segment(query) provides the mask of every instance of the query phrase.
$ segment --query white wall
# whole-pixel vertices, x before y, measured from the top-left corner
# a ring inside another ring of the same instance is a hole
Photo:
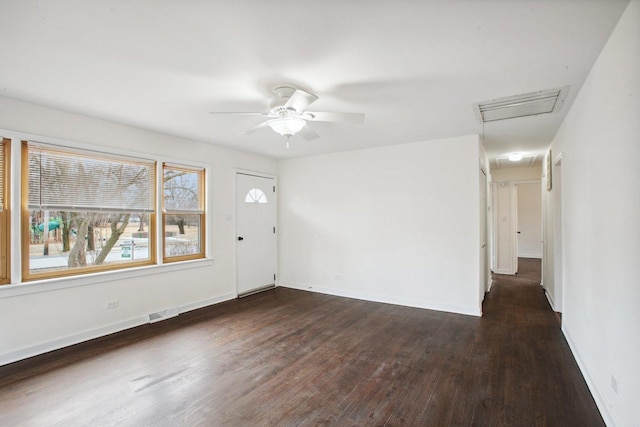
[[[279,161],[279,285],[360,298],[476,315],[480,315],[479,278],[479,172],[480,144],[477,135]]]
[[[496,169],[491,169],[491,176],[492,182],[506,182],[529,181],[540,180],[542,175],[542,168],[539,166],[535,166],[531,167],[516,167]]]
[[[591,71],[552,144],[553,155],[562,154],[563,270],[563,330],[608,425],[627,426],[640,425],[640,305],[640,111],[640,1],[632,0]],[[553,197],[547,197],[547,203],[554,203]],[[612,385],[617,382],[617,393]]]
[[[209,254],[212,259],[184,264],[188,269],[178,270],[179,265],[168,265],[143,269],[135,274],[123,271],[37,283],[0,286],[0,364],[142,323],[148,314],[169,307],[177,307],[186,310],[235,297],[234,236],[233,222],[226,219],[233,214],[234,195],[233,191],[234,167],[271,173],[275,172],[275,161],[213,146],[60,111],[0,97],[0,136],[21,136],[23,132],[77,142],[148,154],[171,159],[205,163],[209,165],[210,183],[208,206]],[[118,298],[118,309],[105,310],[105,301]]]

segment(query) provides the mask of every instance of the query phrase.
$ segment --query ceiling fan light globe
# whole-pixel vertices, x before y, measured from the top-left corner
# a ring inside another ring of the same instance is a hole
[[[292,136],[298,132],[306,125],[306,121],[303,119],[292,117],[285,117],[274,119],[269,121],[268,124],[275,132],[283,136],[287,135]]]

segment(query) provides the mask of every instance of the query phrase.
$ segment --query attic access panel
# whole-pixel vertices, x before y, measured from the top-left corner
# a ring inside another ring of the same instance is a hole
[[[558,112],[561,108],[568,93],[569,85],[565,87],[545,90],[507,97],[494,99],[489,101],[473,104],[474,112],[479,123],[483,123],[495,121]]]

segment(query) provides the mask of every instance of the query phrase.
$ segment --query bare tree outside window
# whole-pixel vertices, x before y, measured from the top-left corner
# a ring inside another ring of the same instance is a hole
[[[121,238],[127,238],[127,254],[138,244],[138,260],[151,259],[147,236],[141,238],[132,234],[137,230],[128,229],[131,217],[140,218],[145,214],[152,213],[155,207],[154,196],[154,162],[139,162],[99,155],[91,152],[67,152],[62,149],[36,146],[29,148],[28,164],[29,172],[29,212],[31,220],[32,246],[30,252],[30,270],[67,268],[72,269],[133,261],[132,255],[126,258],[118,256],[124,243]],[[38,253],[37,247],[41,243],[46,249]],[[50,241],[54,244],[52,253],[49,249]]]
[[[175,167],[164,165],[163,172],[164,188],[163,192],[164,222],[164,237],[165,257],[180,257],[203,256],[204,211],[203,206],[203,186],[204,170],[184,167]]]

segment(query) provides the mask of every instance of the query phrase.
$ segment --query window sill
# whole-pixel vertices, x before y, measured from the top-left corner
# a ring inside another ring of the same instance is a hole
[[[109,271],[75,276],[64,277],[10,284],[0,285],[0,299],[70,288],[101,283],[159,274],[164,274],[168,272],[197,268],[201,268],[213,265],[214,261],[212,258],[206,258],[188,261],[174,262],[166,264],[138,267],[129,269]]]

